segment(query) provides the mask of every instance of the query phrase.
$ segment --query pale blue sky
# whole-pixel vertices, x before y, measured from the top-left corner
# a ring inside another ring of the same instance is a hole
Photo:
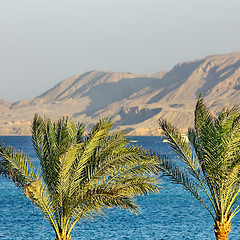
[[[240,16],[239,12],[240,6],[240,0],[37,0],[0,0],[0,31],[1,35],[0,44],[0,98],[12,101],[16,101],[35,97],[69,76],[76,75],[92,70],[114,71],[152,74],[164,70],[170,69],[176,64],[183,61],[192,60],[210,55],[240,51]]]

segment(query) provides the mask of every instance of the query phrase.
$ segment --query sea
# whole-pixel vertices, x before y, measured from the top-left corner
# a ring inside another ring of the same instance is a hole
[[[81,221],[75,227],[72,233],[72,240],[172,240],[215,240],[213,219],[204,207],[192,196],[180,186],[171,182],[167,179],[162,179],[160,193],[142,196],[136,198],[137,203],[140,207],[140,213],[136,215],[126,210],[116,208],[105,211],[104,217],[99,217],[95,220]],[[30,201],[26,199],[21,191],[9,180],[0,177],[0,240],[55,240],[55,235],[51,227],[41,212],[32,205]],[[141,137],[134,136],[129,138],[131,139],[131,144],[137,145],[169,156],[170,157],[175,157],[167,143],[164,143],[162,137]],[[0,144],[13,146],[24,151],[33,161],[38,162],[33,149],[30,136],[0,136]],[[240,239],[240,213],[232,220],[232,229],[228,239]]]

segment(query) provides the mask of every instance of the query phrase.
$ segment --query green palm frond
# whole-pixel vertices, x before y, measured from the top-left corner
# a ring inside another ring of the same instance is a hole
[[[2,160],[0,164],[2,169],[1,174],[12,179],[19,187],[23,187],[31,182],[35,179],[39,177],[40,173],[36,168],[34,164],[30,161],[28,156],[23,153],[22,151],[16,150],[12,147],[6,147],[2,149],[1,150],[0,155]]]
[[[202,190],[203,190],[207,191],[205,185],[204,188],[202,184],[195,180],[197,179],[192,177],[192,174],[189,175],[189,172],[187,168],[181,166],[176,162],[173,161],[165,156],[160,156],[161,160],[161,165],[160,170],[163,172],[165,176],[169,177],[170,179],[173,183],[182,185],[185,190],[186,190],[198,200],[201,202],[211,215],[214,219],[214,216],[211,210],[204,201],[203,197],[202,196]]]
[[[203,98],[199,97],[196,105],[195,112],[194,124],[194,128],[197,134],[197,136],[202,137],[200,136],[206,135],[206,130],[208,130],[211,132],[208,132],[207,136],[204,137],[210,137],[215,134],[214,130],[214,126],[213,128],[216,119],[212,116],[212,114],[207,108]]]
[[[20,187],[28,198],[32,201],[32,203],[40,209],[53,227],[55,229],[58,227],[54,219],[53,208],[52,210],[51,203],[47,190],[40,176],[40,172],[30,160],[29,157],[22,152],[11,147],[5,147],[1,152],[1,164],[5,164],[5,169],[7,177],[8,177],[14,181],[16,185]]]
[[[24,192],[28,199],[29,198],[32,202],[32,203],[40,209],[48,220],[51,225],[55,231],[55,233],[59,233],[59,229],[57,221],[55,217],[53,206],[53,203],[48,192],[46,185],[44,184],[42,179],[36,179],[24,187]]]
[[[132,186],[125,185],[126,192],[131,189],[135,189],[135,195],[142,194],[149,192],[156,192],[157,188],[158,180],[148,183],[146,175],[155,172],[155,173],[159,171],[157,167],[159,165],[159,161],[147,155],[147,153],[140,149],[131,147],[125,147],[129,140],[123,138],[124,134],[120,132],[111,134],[107,134],[101,138],[101,146],[95,146],[94,154],[93,157],[89,158],[86,167],[83,166],[80,172],[78,172],[78,177],[73,180],[72,190],[70,199],[74,199],[76,205],[82,202],[82,199],[86,199],[86,195],[91,188],[96,192],[96,188],[108,190],[114,185],[117,188],[116,184],[120,184],[122,178],[126,180],[134,176],[138,176],[145,175],[146,184],[142,186],[132,181]],[[82,192],[83,195],[79,195],[78,198],[74,198],[75,192]],[[81,162],[86,162],[82,156],[82,154],[77,161]],[[88,139],[88,145],[95,142]],[[91,138],[95,138],[95,134],[91,134]],[[119,197],[125,197],[121,194],[118,194]],[[79,176],[87,176],[84,178],[80,178]]]
[[[168,142],[176,154],[180,159],[182,162],[186,164],[186,170],[194,177],[198,179],[201,184],[199,185],[204,185],[203,173],[198,160],[196,157],[196,155],[193,151],[192,144],[191,146],[191,141],[188,142],[186,138],[183,137],[183,136],[177,128],[165,120],[160,118],[159,123],[159,124],[165,135],[168,141]],[[191,138],[190,136],[189,139]]]
[[[35,151],[40,161],[42,173],[42,176],[47,186],[50,191],[54,192],[54,188],[53,184],[55,181],[57,173],[57,168],[55,165],[57,161],[59,156],[58,149],[56,146],[55,135],[55,131],[53,123],[48,119],[42,118],[35,114],[34,119],[32,125],[32,140]]]

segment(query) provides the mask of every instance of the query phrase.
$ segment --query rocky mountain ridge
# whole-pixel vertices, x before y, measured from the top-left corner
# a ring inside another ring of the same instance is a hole
[[[205,58],[177,64],[172,70],[157,73],[153,75],[146,75],[127,73],[114,72],[92,71],[79,75],[70,77],[59,83],[48,91],[33,99],[26,100],[15,103],[10,103],[0,99],[0,135],[21,134],[30,134],[29,129],[34,113],[38,113],[56,120],[61,117],[66,115],[77,121],[83,122],[88,125],[92,124],[102,117],[110,117],[114,122],[115,129],[127,129],[130,135],[159,135],[158,118],[165,118],[184,130],[193,125],[193,113],[196,101],[201,92],[211,110],[217,114],[224,106],[236,104],[240,105],[240,51],[235,53],[219,55],[209,56]]]

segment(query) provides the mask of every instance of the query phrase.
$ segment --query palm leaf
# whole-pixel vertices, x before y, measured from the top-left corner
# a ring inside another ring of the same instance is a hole
[[[34,164],[30,161],[28,156],[23,153],[22,151],[16,150],[12,147],[6,147],[2,149],[1,150],[0,155],[2,159],[1,162],[1,167],[2,169],[1,174],[12,179],[18,186],[23,187],[27,184],[28,184],[35,179],[40,175],[40,173],[36,168]]]

